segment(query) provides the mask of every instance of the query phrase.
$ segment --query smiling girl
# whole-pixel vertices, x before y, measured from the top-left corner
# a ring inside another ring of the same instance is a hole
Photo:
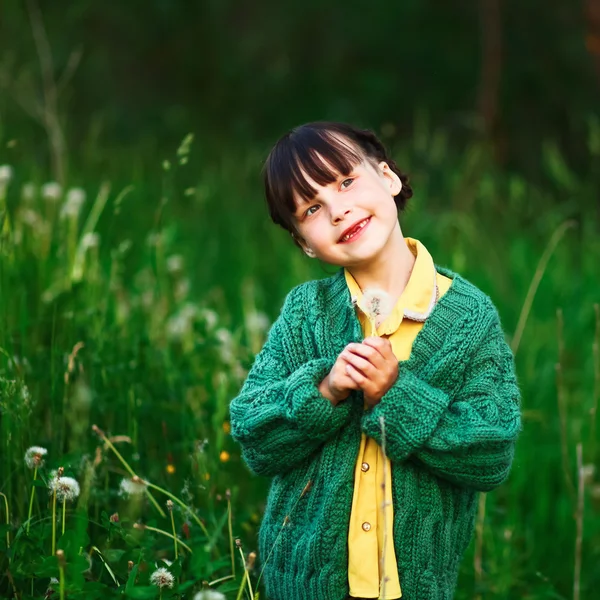
[[[460,275],[436,263],[421,241],[403,235],[398,217],[413,194],[406,175],[402,174],[374,133],[341,123],[319,122],[299,126],[282,137],[270,152],[264,167],[265,192],[271,219],[289,232],[296,246],[308,255],[340,268],[333,276],[300,284],[290,291],[237,397],[230,402],[231,435],[241,446],[243,458],[252,472],[273,478],[259,533],[259,556],[269,600],[343,600],[350,598],[445,600],[453,597],[460,561],[472,537],[479,493],[494,489],[508,478],[521,425],[520,396],[512,353],[506,342],[497,310],[488,296]],[[388,309],[373,322],[363,310],[363,298],[375,289],[391,301]]]

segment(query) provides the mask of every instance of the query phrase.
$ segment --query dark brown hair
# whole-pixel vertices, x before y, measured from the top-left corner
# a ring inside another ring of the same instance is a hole
[[[262,173],[267,204],[272,221],[291,233],[297,246],[301,247],[296,238],[298,234],[294,224],[294,214],[297,208],[294,201],[294,193],[308,201],[313,200],[318,192],[304,180],[300,168],[320,185],[326,185],[335,181],[340,174],[349,175],[353,168],[366,158],[376,169],[379,161],[385,161],[393,172],[398,175],[402,183],[402,189],[395,197],[395,202],[399,211],[403,211],[409,198],[413,195],[408,176],[401,172],[373,131],[366,129],[359,129],[345,123],[318,121],[296,127],[280,138],[270,152],[265,162]],[[334,169],[332,170],[316,155],[318,154]],[[348,141],[350,146],[340,141],[340,137]]]

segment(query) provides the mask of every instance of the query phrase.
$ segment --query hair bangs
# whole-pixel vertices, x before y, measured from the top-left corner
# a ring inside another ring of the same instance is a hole
[[[318,184],[324,186],[333,182],[341,175],[348,175],[356,165],[363,161],[363,156],[359,149],[341,132],[337,135],[329,129],[305,128],[297,128],[281,139],[268,158],[264,171],[264,182],[272,219],[277,223],[284,225],[288,228],[295,229],[293,216],[296,212],[295,195],[307,201],[313,200],[318,191],[305,179],[305,174]]]

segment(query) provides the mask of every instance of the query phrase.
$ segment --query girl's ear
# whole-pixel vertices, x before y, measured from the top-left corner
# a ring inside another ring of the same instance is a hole
[[[400,193],[402,187],[402,183],[399,177],[389,166],[387,162],[381,161],[378,165],[381,171],[383,176],[386,180],[390,189],[391,194],[395,196]]]
[[[315,257],[315,254],[313,250],[305,243],[303,239],[295,234],[296,233],[291,232],[291,236],[297,245],[299,245],[302,250],[310,257]]]

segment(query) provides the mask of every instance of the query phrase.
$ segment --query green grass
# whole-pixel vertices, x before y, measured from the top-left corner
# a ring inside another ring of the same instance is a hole
[[[0,191],[1,236],[0,253],[0,490],[7,498],[9,526],[0,495],[0,597],[43,598],[52,577],[60,578],[60,561],[52,553],[52,499],[46,487],[51,469],[61,467],[81,484],[80,497],[66,505],[66,532],[61,534],[62,504],[58,503],[56,546],[65,552],[65,595],[69,598],[159,598],[159,589],[149,583],[150,573],[167,558],[176,581],[161,597],[192,598],[205,580],[234,600],[245,582],[242,556],[231,538],[240,538],[244,557],[257,548],[257,534],[269,480],[250,475],[228,433],[228,402],[237,392],[289,288],[302,281],[328,276],[336,269],[302,257],[285,232],[269,222],[257,175],[264,152],[241,147],[205,161],[209,149],[192,147],[189,163],[181,164],[189,148],[169,158],[170,166],[120,186],[99,181],[86,182],[87,199],[79,211],[64,217],[65,192],[53,203],[38,193],[45,174],[26,164],[14,164],[14,178]],[[585,474],[580,598],[591,598],[600,583],[600,478],[589,466],[598,464],[597,415],[592,414],[600,396],[600,288],[598,273],[600,215],[596,209],[600,152],[590,126],[589,176],[581,180],[569,171],[552,145],[546,147],[547,178],[534,184],[492,167],[485,147],[476,144],[459,152],[448,147],[444,133],[421,131],[412,142],[396,149],[397,163],[411,174],[415,195],[401,221],[404,234],[422,240],[438,263],[451,267],[483,289],[497,304],[509,342],[513,343],[530,285],[552,238],[559,231],[523,326],[515,358],[523,400],[523,429],[509,482],[487,496],[482,533],[482,573],[474,573],[475,540],[462,563],[457,599],[572,598],[575,577],[577,493],[576,446],[581,443]],[[175,533],[191,550],[179,546],[177,561],[172,537],[133,527],[136,522],[173,534],[164,492],[149,489],[165,517],[146,495],[123,497],[118,488],[128,469],[92,429],[94,423],[107,435],[134,473],[182,500],[173,510]],[[27,523],[33,474],[23,461],[25,450],[34,444],[49,449],[44,466],[38,472],[28,534]],[[34,197],[22,197],[28,179],[36,180]],[[249,571],[253,589],[263,592],[256,569]],[[229,532],[228,489],[231,495],[232,537]]]

